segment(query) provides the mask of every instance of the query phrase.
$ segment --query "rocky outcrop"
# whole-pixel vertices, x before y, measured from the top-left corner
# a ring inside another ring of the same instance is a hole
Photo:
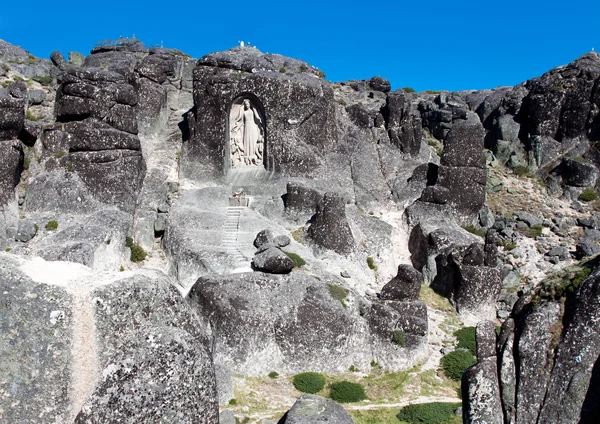
[[[411,300],[418,300],[422,282],[423,284],[423,275],[411,266],[402,264],[398,268],[398,272],[396,276],[382,288],[380,298],[384,300],[396,300],[400,301]]]
[[[340,405],[329,399],[320,396],[305,394],[296,401],[292,407],[279,422],[281,424],[352,424],[353,422],[350,416]]]
[[[422,125],[421,116],[413,99],[414,97],[407,93],[401,92],[394,92],[387,95],[387,102],[384,109],[384,115],[386,119],[386,126],[391,143],[399,148],[404,153],[414,156],[418,154],[421,147],[422,129]]]
[[[214,373],[204,328],[166,277],[158,272],[122,273],[94,275],[86,267],[65,263],[47,263],[41,260],[24,261],[0,252],[1,283],[4,299],[1,303],[0,325],[2,329],[0,361],[5,372],[0,391],[6,401],[0,413],[1,420],[9,422],[45,421],[50,422],[114,422],[124,420],[142,421],[157,420],[214,423],[218,418]]]
[[[257,236],[254,242],[254,246],[258,249],[252,261],[254,268],[260,271],[276,274],[282,274],[289,273],[294,267],[294,261],[280,249],[289,244],[290,240],[283,236],[273,237],[271,230],[262,230]]]
[[[26,88],[23,84],[13,83],[6,88],[0,87],[0,247],[4,240],[14,238],[16,231],[18,216],[15,194],[15,188],[19,182],[24,158],[22,145],[18,138],[24,126],[26,95]]]
[[[46,164],[46,169],[50,171],[60,169],[78,174],[90,191],[100,202],[117,206],[130,214],[134,211],[137,198],[145,173],[145,163],[141,150],[137,127],[136,108],[138,98],[133,86],[119,73],[93,68],[69,68],[57,93],[55,112],[59,123],[44,132],[44,146],[50,156]]]
[[[593,423],[599,415],[597,381],[598,358],[600,353],[600,334],[597,324],[600,319],[598,311],[600,271],[596,268],[573,292],[561,292],[567,297],[561,299],[556,293],[565,282],[561,280],[541,284],[542,289],[516,303],[512,318],[504,323],[496,347],[498,367],[494,366],[486,370],[478,365],[469,370],[463,379],[463,396],[477,408],[498,423],[497,414],[502,410],[504,422],[527,423],[533,422],[556,423]],[[495,374],[497,368],[501,398],[501,408],[490,398],[485,400],[491,388],[495,390]],[[480,343],[489,344],[477,328],[478,356]],[[480,383],[478,379],[486,378],[490,382],[487,386]],[[586,267],[597,267],[597,260],[587,263]],[[487,409],[488,405],[494,405],[494,413]],[[477,371],[481,377],[476,376]]]

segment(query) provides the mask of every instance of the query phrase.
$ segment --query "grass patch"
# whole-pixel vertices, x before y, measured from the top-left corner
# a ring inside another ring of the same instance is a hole
[[[392,341],[396,344],[402,347],[406,346],[405,345],[405,335],[404,331],[400,330],[394,330],[392,333]]]
[[[442,296],[437,293],[430,287],[425,284],[421,286],[420,293],[420,299],[432,308],[448,312],[453,312],[454,310],[450,302],[446,297]]]
[[[31,160],[31,158],[27,156],[24,157],[23,166],[23,170],[28,170],[30,166]]]
[[[49,220],[45,226],[45,229],[49,231],[53,231],[57,229],[58,227],[58,222],[55,220]]]
[[[337,100],[338,104],[339,104],[343,106],[346,106],[347,104],[347,102],[343,99],[339,99]]]
[[[407,370],[395,372],[383,372],[380,366],[375,362],[376,365],[372,366],[372,372],[361,380],[369,399],[375,402],[386,402],[392,399],[399,399],[406,396],[406,389],[411,379],[410,375],[411,371]]]
[[[327,283],[327,287],[330,295],[333,299],[339,301],[342,305],[342,306],[346,307],[345,300],[347,298],[349,291],[343,287],[336,284],[331,283]]]
[[[514,174],[520,177],[527,176],[529,175],[529,170],[527,166],[521,165],[517,165],[513,170]]]
[[[400,423],[396,415],[398,410],[394,408],[380,408],[382,409],[368,410],[353,410],[347,411],[355,424],[379,424],[384,423],[388,424],[393,423]]]
[[[47,86],[51,84],[52,82],[52,77],[48,76],[34,76],[30,79],[39,83],[43,86]]]
[[[541,224],[536,224],[531,227],[519,229],[517,230],[525,236],[530,238],[534,238],[539,237],[542,233],[543,228]]]
[[[579,263],[565,268],[547,277],[539,283],[534,296],[533,302],[539,302],[540,299],[558,300],[562,298],[565,298],[575,291],[579,286],[591,273],[595,269],[600,265],[600,255],[596,255],[582,260]]]
[[[290,259],[292,259],[295,268],[299,268],[307,264],[306,263],[306,262],[302,257],[295,253],[282,250]]]
[[[433,402],[433,403],[414,404],[403,407],[397,416],[398,420],[410,423],[416,423],[439,424],[447,423],[462,422],[462,417],[456,416],[454,412],[461,404],[457,403]]]
[[[299,227],[299,228],[291,232],[292,237],[296,242],[300,244],[304,244],[304,231],[303,233],[304,228],[303,227]]]
[[[63,157],[67,154],[67,152],[62,150],[57,150],[59,151],[54,152],[53,156],[55,157],[53,158],[59,159]]]
[[[598,197],[598,193],[592,188],[587,187],[589,188],[584,189],[582,193],[580,194],[579,199],[582,201],[586,202],[590,202],[597,199]]]
[[[457,348],[463,348],[469,350],[475,357],[476,353],[476,327],[465,327],[458,330],[454,333],[458,340]]]
[[[406,87],[402,88],[403,91],[407,93],[416,93],[416,89],[415,91],[412,87]]]
[[[30,121],[38,121],[44,118],[42,117],[44,116],[38,116],[34,115],[29,109],[26,112],[26,119]]]
[[[374,263],[374,259],[371,257],[367,257],[367,264],[370,270],[376,271],[378,268],[376,264]]]
[[[125,242],[126,247],[130,248],[133,247],[134,242],[132,237],[126,235]]]
[[[277,372],[273,371],[268,374],[268,377],[272,379],[276,379],[279,375]]]
[[[458,349],[442,357],[440,363],[441,363],[441,367],[446,375],[453,380],[460,381],[462,375],[467,368],[478,363],[475,357],[469,350]]]
[[[335,401],[341,403],[347,403],[358,402],[367,398],[364,388],[361,384],[348,381],[340,381],[342,382],[337,382],[330,385],[330,397]]]
[[[464,229],[470,233],[471,233],[480,237],[484,238],[486,234],[486,231],[482,229],[480,229],[472,225],[467,225],[462,228]]]
[[[322,374],[314,372],[303,372],[294,376],[292,382],[295,388],[299,391],[305,393],[314,394],[320,391],[324,388],[325,384],[325,376]]]
[[[516,243],[513,242],[508,240],[498,240],[497,242],[497,246],[501,246],[502,247],[507,251],[515,249],[517,247]]]

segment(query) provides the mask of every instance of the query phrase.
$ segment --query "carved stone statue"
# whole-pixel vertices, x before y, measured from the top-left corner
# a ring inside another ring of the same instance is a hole
[[[249,99],[245,98],[241,104],[233,104],[230,115],[230,135],[231,163],[234,168],[249,166],[262,166],[263,162],[264,132],[263,123],[259,113]]]

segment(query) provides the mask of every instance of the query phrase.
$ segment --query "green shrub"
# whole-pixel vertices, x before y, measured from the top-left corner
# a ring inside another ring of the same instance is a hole
[[[131,251],[130,260],[137,263],[142,261],[146,258],[147,254],[143,248],[139,245],[139,244],[135,243],[130,247]]]
[[[356,372],[359,370],[353,365],[351,365],[348,370],[351,372]]]
[[[597,199],[598,197],[598,193],[592,188],[585,188],[579,197],[579,199],[585,202],[589,202]]]
[[[46,86],[50,85],[52,81],[52,77],[48,76],[34,76],[33,75],[32,80],[37,82],[44,86]]]
[[[277,372],[273,371],[268,374],[269,378],[274,379],[275,379],[280,375]]]
[[[517,247],[516,243],[512,242],[508,240],[498,240],[497,245],[505,248],[505,250],[512,250],[516,248]]]
[[[322,374],[314,372],[304,372],[294,376],[292,381],[294,386],[297,390],[305,393],[314,394],[322,390],[325,385],[325,376]]]
[[[405,87],[401,89],[404,90],[402,91],[409,93],[416,93],[416,90],[412,89],[414,88],[409,87]]]
[[[25,158],[24,156],[23,166],[23,170],[28,170],[30,166],[31,160],[31,158],[27,156]]]
[[[341,381],[330,385],[330,397],[335,401],[340,403],[344,403],[357,402],[362,400],[367,399],[367,397],[363,387],[361,384],[347,381]]]
[[[464,229],[470,233],[471,233],[480,237],[485,237],[486,233],[486,231],[478,228],[473,225],[467,225],[462,228]]]
[[[5,247],[5,252],[10,252],[12,249],[8,247],[6,249]]]
[[[343,99],[339,99],[337,100],[338,104],[339,104],[343,106],[346,106],[347,104],[347,102]]]
[[[301,72],[305,72],[309,69],[308,68],[305,64],[301,64],[299,70]]]
[[[286,72],[286,68],[283,66],[281,67],[280,67],[279,71],[280,73],[284,73]]]
[[[367,257],[367,264],[370,269],[376,271],[378,268],[376,264],[375,266],[374,259],[372,257]]]
[[[476,327],[465,327],[458,330],[454,333],[458,340],[457,348],[463,348],[468,350],[474,355],[476,355]]]
[[[338,301],[345,307],[346,307],[345,302],[344,302],[348,294],[348,290],[336,284],[331,283],[327,283],[328,290],[330,295],[333,299]]]
[[[51,231],[56,230],[58,227],[58,222],[55,220],[49,220],[45,226],[45,229]]]
[[[295,253],[284,251],[283,251],[293,262],[294,263],[294,267],[298,268],[303,266],[307,263],[306,262],[302,257]]]
[[[472,353],[467,350],[457,349],[441,358],[441,366],[447,376],[456,381],[460,380],[465,370],[477,362]]]
[[[234,398],[232,398],[231,400],[230,398],[229,405],[233,406],[237,405],[237,400]]]
[[[59,151],[55,151],[53,155],[56,159],[59,159],[66,155],[67,153],[66,151],[58,150]]]
[[[125,242],[126,247],[130,248],[132,247],[134,243],[133,242],[133,238],[129,236],[127,236],[126,235]]]
[[[520,177],[529,175],[529,168],[523,165],[517,165],[513,170],[513,171],[517,176],[521,176]]]
[[[408,405],[402,408],[397,416],[398,420],[410,423],[417,423],[440,424],[444,423],[450,420],[455,416],[454,411],[462,405],[459,403],[454,403],[435,402],[431,403],[425,403]]]
[[[405,345],[405,335],[404,331],[400,330],[394,330],[392,333],[392,341],[402,347],[406,346]]]

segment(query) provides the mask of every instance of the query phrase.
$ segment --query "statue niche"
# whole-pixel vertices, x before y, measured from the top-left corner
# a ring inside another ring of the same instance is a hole
[[[265,134],[264,121],[259,110],[255,106],[249,98],[241,97],[233,103],[230,111],[229,124],[230,131],[229,135],[231,163],[232,168],[263,166]]]

